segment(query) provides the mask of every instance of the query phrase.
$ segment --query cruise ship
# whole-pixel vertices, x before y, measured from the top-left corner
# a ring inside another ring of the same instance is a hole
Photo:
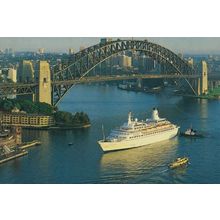
[[[128,121],[121,126],[120,128],[112,130],[109,136],[105,138],[104,131],[103,132],[103,140],[98,141],[98,143],[104,152],[120,150],[138,147],[144,146],[158,142],[170,139],[176,136],[179,130],[179,126],[173,124],[165,118],[160,118],[158,112],[158,111],[155,107],[152,112],[152,116],[150,119],[146,119],[146,121],[138,121],[138,118],[133,119],[130,111],[128,117]]]

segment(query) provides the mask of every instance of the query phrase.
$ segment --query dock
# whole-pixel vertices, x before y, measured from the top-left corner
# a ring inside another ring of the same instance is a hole
[[[26,142],[22,144],[19,148],[23,150],[24,149],[30,148],[36,146],[41,145],[41,142],[37,140],[34,140],[30,142]]]
[[[22,143],[18,148],[19,150],[18,152],[14,152],[12,151],[9,155],[4,157],[5,158],[0,159],[0,164],[4,163],[17,158],[20,157],[21,157],[28,154],[28,150],[27,152],[25,149],[36,146],[41,144],[41,142],[37,140],[32,140],[34,141]]]
[[[16,154],[12,156],[10,156],[0,160],[0,164],[4,163],[17,158],[20,157],[21,157],[28,154],[28,152],[27,151],[23,151],[21,152]]]

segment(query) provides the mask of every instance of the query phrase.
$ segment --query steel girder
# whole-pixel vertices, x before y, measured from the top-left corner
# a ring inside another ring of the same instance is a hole
[[[75,54],[73,58],[73,63],[68,66],[62,70],[54,73],[53,77],[53,81],[73,81],[76,79],[80,80],[84,77],[94,68],[98,65],[103,62],[110,57],[124,51],[131,50],[135,51],[139,51],[154,59],[159,63],[166,65],[173,69],[175,73],[182,75],[193,75],[197,73],[185,60],[181,58],[170,50],[157,44],[146,41],[136,40],[121,40],[117,39],[119,40],[107,42],[104,44],[101,43],[87,48]],[[62,85],[53,85],[53,104],[56,105],[60,100],[74,84],[70,85],[65,83]],[[195,91],[188,80],[184,78],[190,87],[193,93],[195,93]]]
[[[32,94],[36,93],[36,89],[38,85],[37,83],[33,83],[27,84],[29,83],[24,84],[16,83],[9,83],[5,84],[4,83],[0,84],[0,97],[7,97],[9,95],[21,95]]]
[[[143,53],[152,58],[163,65],[167,66],[169,69],[173,70],[173,74],[177,74],[182,75],[181,80],[183,77],[189,85],[192,91],[195,92],[188,80],[185,76],[189,75],[196,75],[196,71],[184,60],[168,49],[156,44],[147,41],[133,40],[121,40],[117,39],[119,40],[107,42],[104,44],[98,44],[87,48],[75,54],[72,60],[72,63],[65,68],[53,74],[52,84],[53,90],[53,98],[52,102],[55,106],[69,90],[72,86],[84,81],[86,82],[87,80],[83,79],[88,73],[90,71],[98,65],[103,62],[110,57],[124,51],[130,50],[137,51]],[[30,94],[35,93],[38,85],[37,83],[25,84],[12,84],[0,84],[0,97],[3,97],[12,94],[20,95],[25,94]],[[89,76],[88,81],[90,81]]]

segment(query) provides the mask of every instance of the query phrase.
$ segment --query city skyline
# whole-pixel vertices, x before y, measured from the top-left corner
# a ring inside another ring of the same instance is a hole
[[[0,50],[4,50],[7,48],[11,48],[15,51],[28,51],[37,52],[39,48],[45,48],[45,52],[68,53],[69,48],[73,48],[76,53],[81,46],[86,47],[99,43],[100,38],[96,37],[39,37],[20,37],[16,38],[12,37],[13,38],[2,37],[0,40]],[[215,38],[205,37],[203,38],[197,37],[146,37],[133,38],[136,39],[147,39],[152,42],[157,43],[172,50],[177,53],[194,54],[220,54],[220,38]],[[113,39],[121,38],[122,39],[128,39],[128,37],[118,37]]]

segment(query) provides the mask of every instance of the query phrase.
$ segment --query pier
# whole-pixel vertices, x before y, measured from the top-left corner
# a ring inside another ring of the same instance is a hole
[[[1,156],[0,159],[0,164],[4,163],[17,158],[20,157],[24,156],[28,154],[28,150],[27,152],[26,149],[36,146],[41,145],[41,142],[38,140],[32,140],[34,141],[22,143],[21,145],[17,147],[17,150],[9,150],[11,149],[6,147],[7,148],[9,153]],[[16,149],[16,147],[14,148]]]
[[[38,140],[34,140],[30,142],[26,142],[22,144],[19,148],[23,150],[24,149],[30,148],[36,146],[41,145],[41,142]]]
[[[23,151],[19,153],[14,154],[16,155],[9,156],[5,158],[0,160],[0,164],[4,163],[17,158],[20,157],[21,157],[28,154],[28,152],[27,151]]]

